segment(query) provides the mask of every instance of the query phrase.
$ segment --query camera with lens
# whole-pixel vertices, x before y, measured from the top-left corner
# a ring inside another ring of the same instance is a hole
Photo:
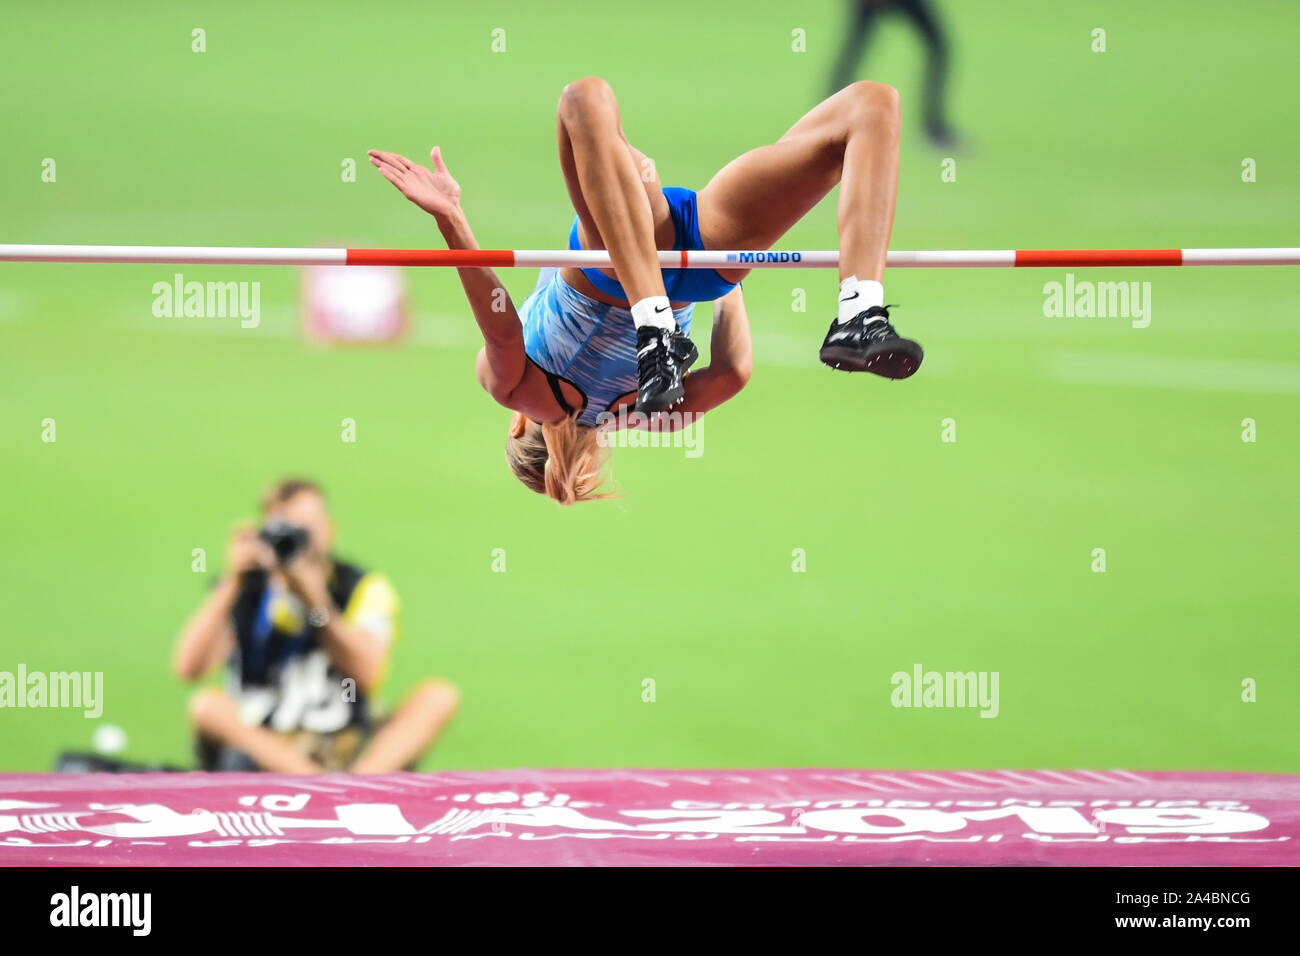
[[[258,532],[259,538],[268,544],[274,552],[279,563],[287,564],[305,548],[309,540],[309,530],[291,524],[283,519],[275,519],[266,523]]]

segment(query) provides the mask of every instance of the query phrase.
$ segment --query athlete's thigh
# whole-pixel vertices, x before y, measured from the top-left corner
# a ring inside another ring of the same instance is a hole
[[[822,199],[840,180],[849,99],[841,91],[819,104],[801,118],[777,142],[747,151],[723,167],[698,194],[698,211],[701,233],[707,249],[765,249],[772,245]]]
[[[562,120],[556,122],[560,164],[569,196],[579,220],[579,237],[584,249],[603,249],[605,246],[581,188],[572,142]],[[630,144],[623,133],[620,123],[618,136],[632,157],[639,177],[644,187],[651,209],[657,237],[665,233],[665,224],[671,224],[671,215],[667,201],[664,196],[656,165],[640,151]],[[666,248],[671,248],[671,240]]]

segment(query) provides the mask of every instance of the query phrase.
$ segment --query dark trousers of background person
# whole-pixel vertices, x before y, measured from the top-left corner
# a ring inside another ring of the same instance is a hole
[[[923,89],[923,121],[927,137],[937,144],[945,144],[951,140],[952,133],[945,116],[944,103],[948,71],[948,49],[945,34],[927,0],[850,0],[850,22],[840,56],[832,76],[830,92],[834,93],[853,82],[855,70],[879,14],[893,11],[905,16],[921,34],[926,46],[925,79]]]

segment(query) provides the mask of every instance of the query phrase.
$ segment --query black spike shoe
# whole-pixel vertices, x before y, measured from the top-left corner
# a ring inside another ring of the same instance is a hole
[[[866,371],[891,379],[905,379],[917,371],[923,359],[923,349],[917,342],[899,337],[889,320],[888,306],[872,306],[845,323],[833,322],[821,347],[820,358],[823,363],[833,368],[848,371]]]
[[[698,350],[687,335],[675,326],[671,330],[645,324],[637,329],[638,384],[636,410],[647,414],[667,410],[682,400],[684,394],[683,375],[698,357]]]

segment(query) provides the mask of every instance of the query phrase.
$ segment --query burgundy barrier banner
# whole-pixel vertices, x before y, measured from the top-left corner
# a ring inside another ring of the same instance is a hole
[[[306,865],[1008,865],[1300,865],[1300,776],[1112,771],[516,770],[510,771],[307,777],[267,774],[0,775],[0,865],[277,866]]]

